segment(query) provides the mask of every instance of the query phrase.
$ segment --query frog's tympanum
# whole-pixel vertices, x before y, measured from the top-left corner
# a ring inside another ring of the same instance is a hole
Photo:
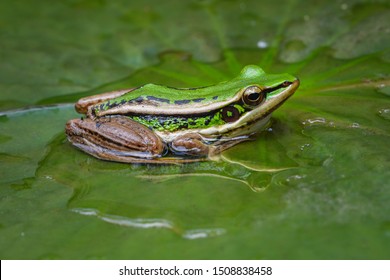
[[[66,125],[66,133],[70,142],[83,151],[104,160],[133,163],[173,163],[190,162],[204,160],[212,157],[224,150],[246,140],[263,129],[269,121],[271,113],[292,95],[299,86],[299,80],[288,74],[266,74],[259,66],[249,65],[244,68],[238,76],[229,81],[207,87],[179,89],[160,85],[150,84],[135,88],[106,93],[80,99],[76,105],[76,111],[87,115],[83,118],[70,120]]]

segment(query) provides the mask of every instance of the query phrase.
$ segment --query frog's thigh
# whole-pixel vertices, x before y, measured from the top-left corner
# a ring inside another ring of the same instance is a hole
[[[126,158],[152,158],[159,157],[164,153],[165,145],[159,137],[155,133],[145,126],[126,117],[117,116],[119,117],[104,117],[94,121],[90,119],[82,120],[78,119],[68,122],[66,130],[70,141],[76,146],[88,153],[100,158],[108,160],[125,161],[132,161]]]
[[[207,156],[209,153],[209,146],[205,143],[204,142],[202,137],[197,133],[189,133],[177,137],[170,143],[170,147],[173,152],[177,154],[183,155],[202,156]]]

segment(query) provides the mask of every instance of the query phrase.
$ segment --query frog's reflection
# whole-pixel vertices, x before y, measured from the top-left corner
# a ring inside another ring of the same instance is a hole
[[[224,154],[219,161],[211,161],[192,164],[170,165],[134,165],[106,162],[92,158],[72,148],[61,135],[51,143],[50,150],[39,168],[40,176],[50,176],[60,183],[71,187],[74,191],[68,202],[68,206],[71,211],[90,219],[98,219],[115,226],[121,226],[136,229],[154,229],[169,230],[186,239],[194,239],[221,236],[236,226],[235,216],[242,214],[248,201],[257,200],[261,194],[267,187],[275,174],[289,168],[276,165],[266,168],[249,161],[242,161],[234,160],[232,156]]]

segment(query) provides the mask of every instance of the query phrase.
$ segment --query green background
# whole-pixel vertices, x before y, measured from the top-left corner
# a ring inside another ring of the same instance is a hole
[[[275,1],[109,1],[101,0],[33,1],[0,1],[0,258],[5,259],[389,259],[390,255],[390,12],[389,1],[287,1],[283,3]],[[66,140],[63,127],[67,120],[78,117],[72,105],[78,98],[110,90],[138,86],[149,82],[178,87],[204,86],[231,79],[247,64],[258,64],[268,73],[290,73],[300,78],[302,84],[296,94],[273,114],[271,128],[263,132],[256,141],[241,144],[223,153],[219,161],[174,166],[130,165],[99,161],[73,148]]]

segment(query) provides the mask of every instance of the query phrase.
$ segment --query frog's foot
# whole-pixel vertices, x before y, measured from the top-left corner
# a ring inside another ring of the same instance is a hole
[[[170,150],[177,155],[184,156],[199,157],[197,158],[206,157],[211,157],[215,156],[219,154],[225,150],[241,142],[249,140],[248,136],[244,136],[230,139],[207,139],[203,137],[197,133],[189,133],[176,137],[169,145]]]
[[[219,141],[216,145],[213,145],[210,151],[210,157],[213,156],[217,155],[230,148],[242,142],[246,141],[251,140],[251,138],[246,136],[241,136],[243,137],[238,137],[236,138],[223,141]]]
[[[204,157],[209,155],[209,145],[206,144],[202,136],[197,133],[188,133],[177,137],[169,145],[169,147],[172,152],[177,155],[193,156],[200,157]]]
[[[70,120],[66,125],[66,133],[70,142],[77,147],[87,153],[104,160],[124,162],[147,162],[163,156],[166,150],[165,144],[161,140],[156,134],[146,127],[126,117],[118,116],[113,117],[104,117],[97,120],[85,119],[84,120],[78,119]]]
[[[249,140],[247,136],[234,139],[223,140],[219,139],[207,139],[203,137],[197,133],[188,133],[177,137],[169,144],[169,148],[174,154],[182,156],[199,157],[197,158],[206,157],[211,157],[219,154],[225,150],[243,141]]]

